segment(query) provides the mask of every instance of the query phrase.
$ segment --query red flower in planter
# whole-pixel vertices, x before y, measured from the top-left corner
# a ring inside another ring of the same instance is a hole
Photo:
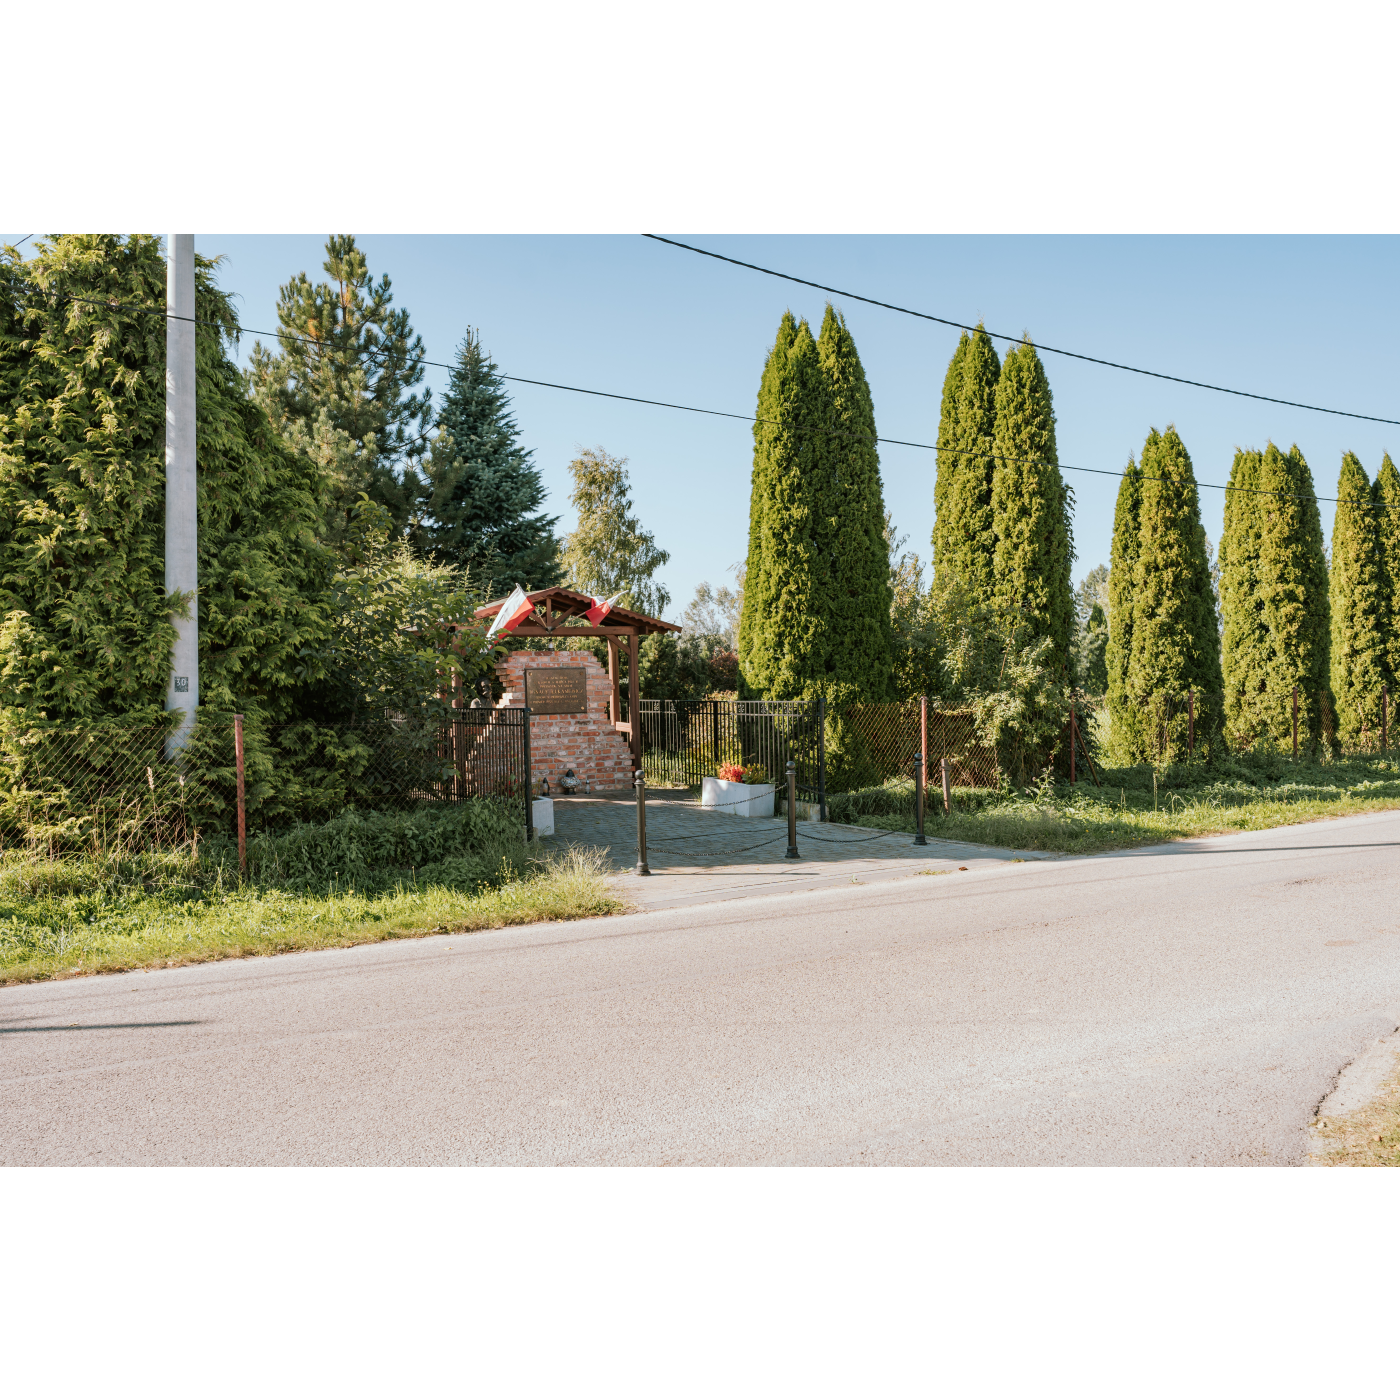
[[[724,781],[740,783],[744,782],[744,768],[736,764],[720,764],[717,768],[717,776]]]

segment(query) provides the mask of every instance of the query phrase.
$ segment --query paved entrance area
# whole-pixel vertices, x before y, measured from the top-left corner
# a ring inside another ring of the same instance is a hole
[[[656,909],[844,885],[959,873],[1017,862],[1055,859],[1044,854],[939,840],[929,833],[927,846],[915,847],[911,833],[880,833],[868,828],[810,822],[797,823],[799,860],[787,860],[787,825],[783,819],[738,818],[702,808],[687,790],[649,789],[647,797],[648,877],[636,877],[636,802],[631,795],[557,797],[554,803],[555,835],[541,842],[545,849],[581,845],[606,849],[617,872],[617,887],[641,909]]]

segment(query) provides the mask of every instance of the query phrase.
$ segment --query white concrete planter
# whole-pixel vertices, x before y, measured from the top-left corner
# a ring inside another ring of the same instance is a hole
[[[720,814],[747,817],[772,817],[774,813],[774,786],[770,784],[748,784],[723,780],[715,777],[704,777],[702,781],[701,807],[715,808]]]
[[[535,837],[552,836],[554,832],[554,823],[553,800],[549,798],[537,798],[532,801],[532,816]]]

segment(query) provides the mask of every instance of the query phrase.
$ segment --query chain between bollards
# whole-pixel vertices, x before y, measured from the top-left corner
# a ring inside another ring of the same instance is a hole
[[[647,861],[645,798],[645,775],[643,770],[637,769],[634,775],[634,786],[636,793],[637,815],[637,861],[634,873],[638,876],[651,876]]]
[[[788,828],[788,847],[785,855],[786,859],[801,859],[796,842],[796,766],[794,761],[788,760],[786,767],[787,816]]]

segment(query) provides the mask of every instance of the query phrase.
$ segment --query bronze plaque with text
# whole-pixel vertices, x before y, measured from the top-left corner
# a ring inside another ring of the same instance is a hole
[[[525,698],[527,707],[536,715],[587,714],[586,669],[581,667],[571,668],[526,668],[525,673]]]

